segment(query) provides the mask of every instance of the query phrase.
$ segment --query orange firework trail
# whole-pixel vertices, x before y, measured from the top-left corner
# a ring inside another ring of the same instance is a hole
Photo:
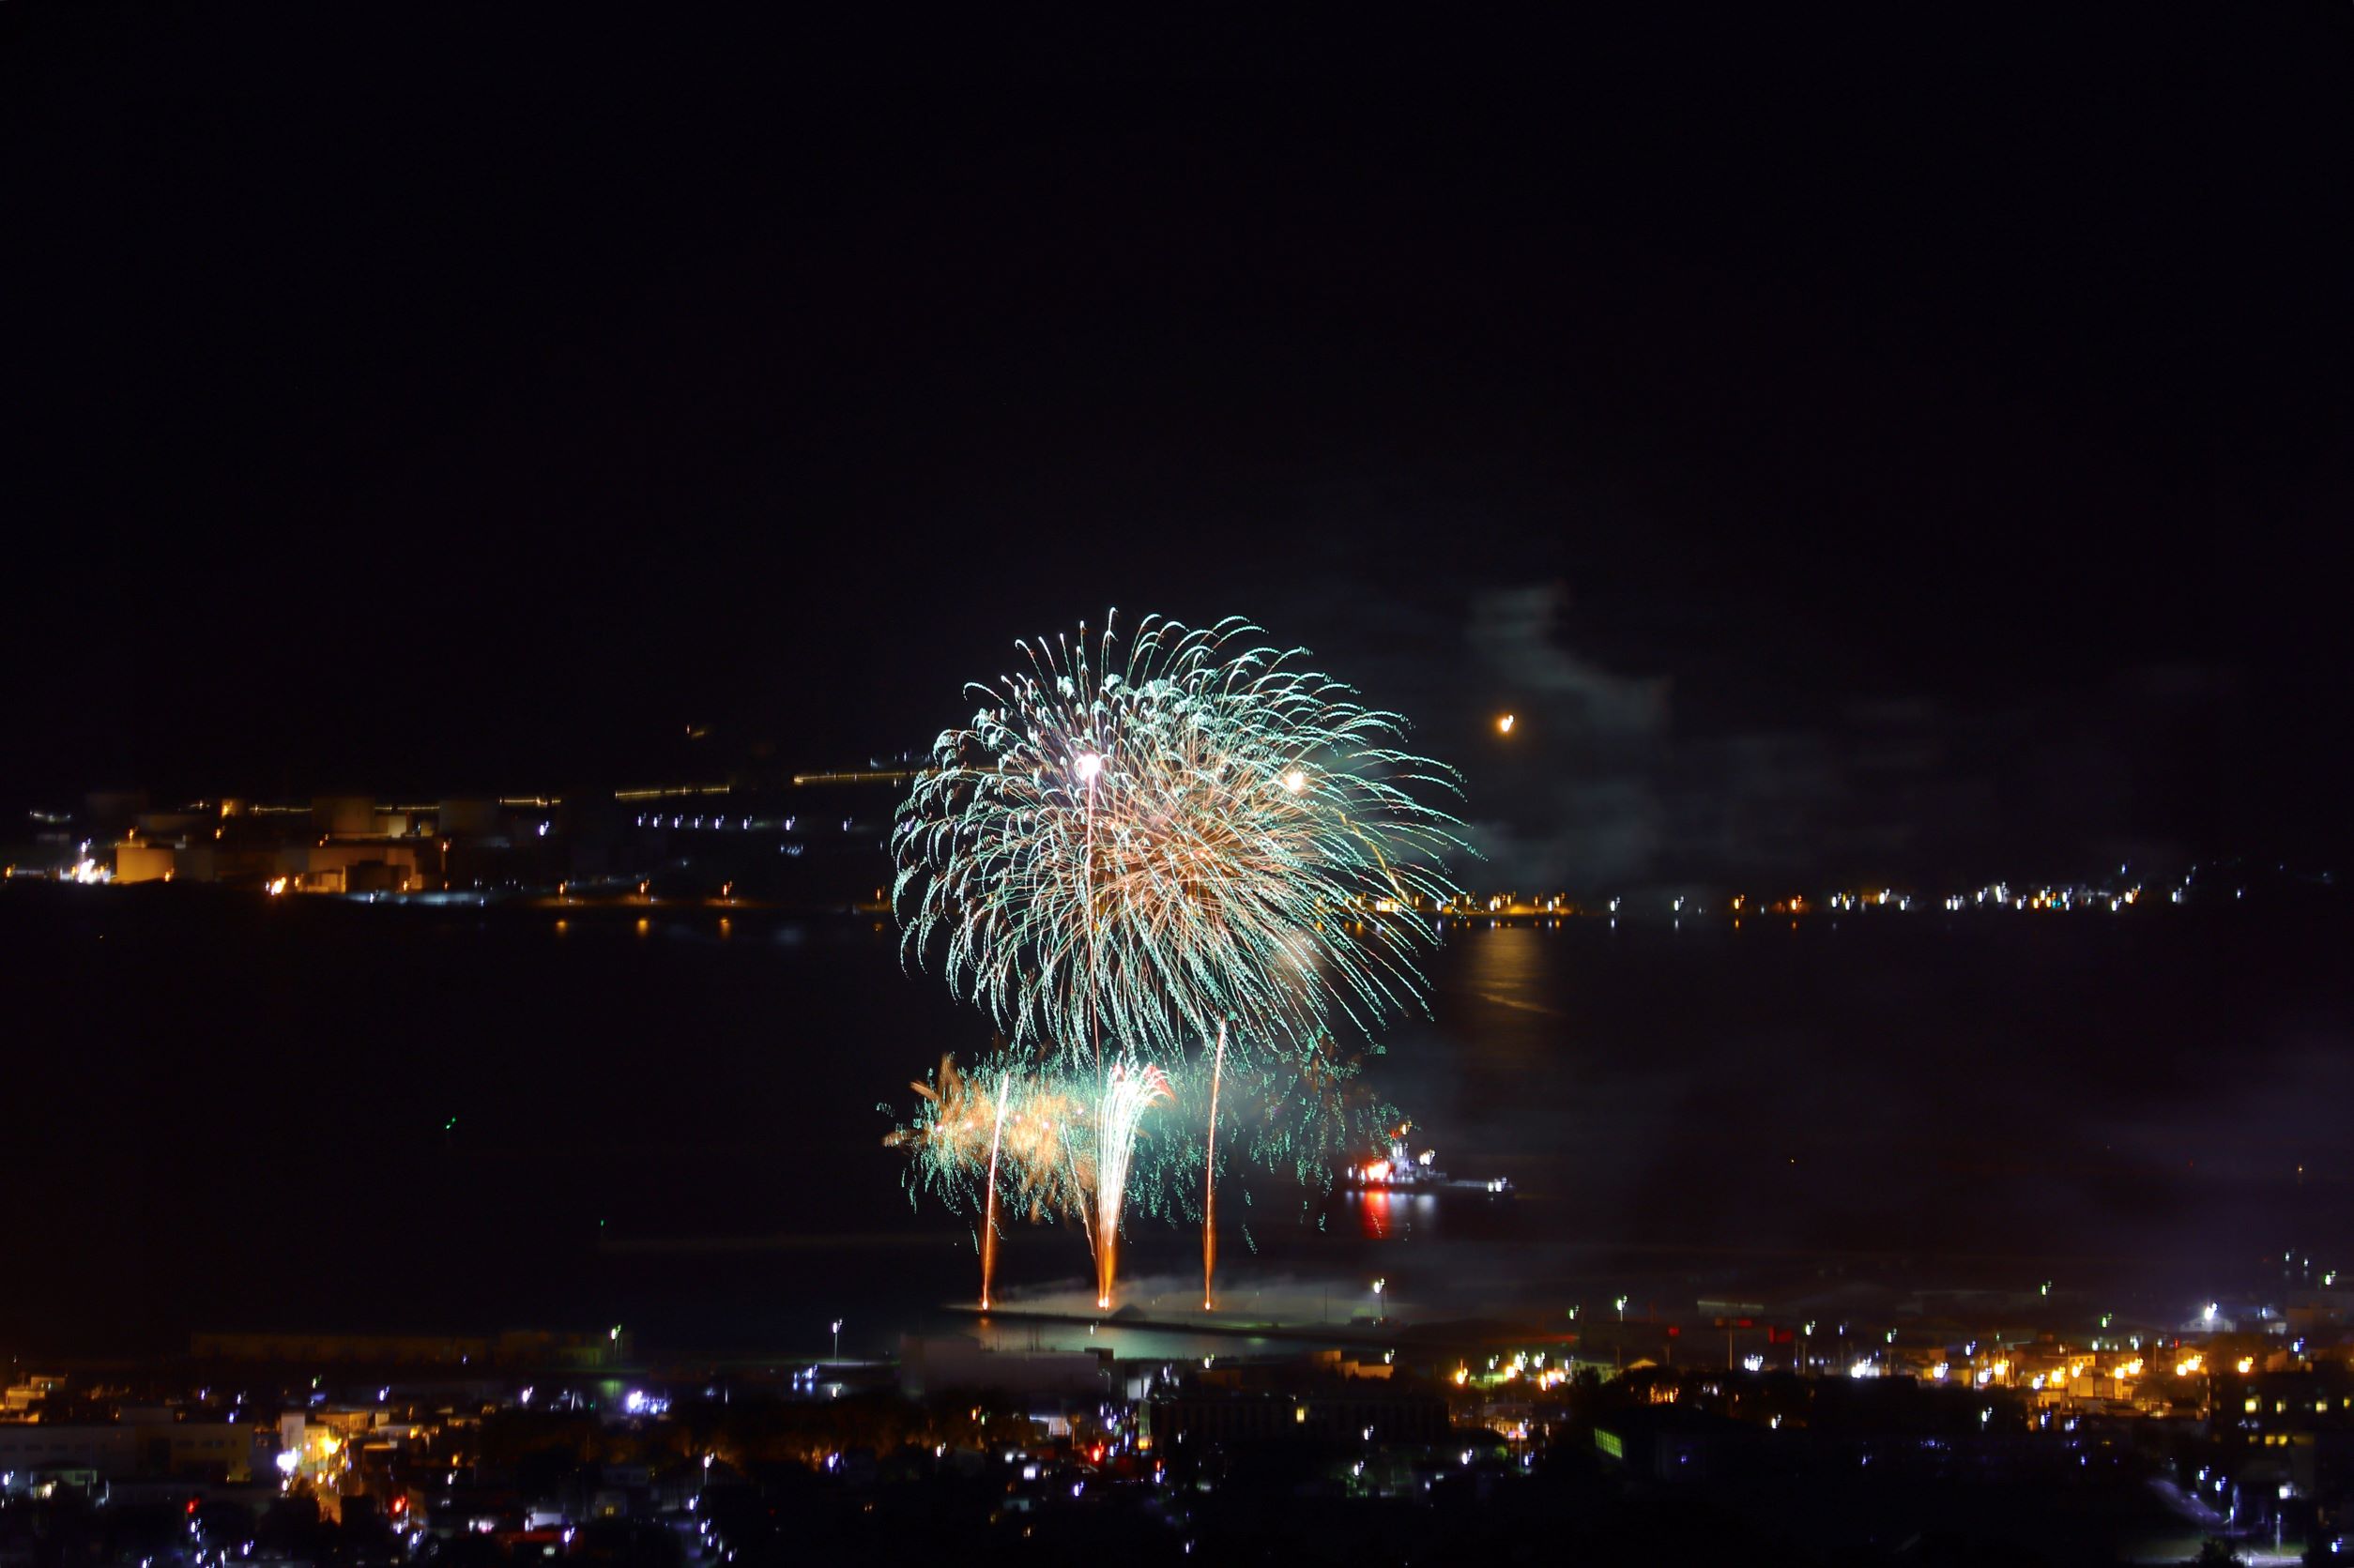
[[[996,1247],[997,1171],[1006,1105],[1012,1075],[1007,1073],[1001,1076],[1001,1088],[997,1102],[986,1178],[982,1250],[982,1285],[980,1305],[985,1312],[990,1306]]]

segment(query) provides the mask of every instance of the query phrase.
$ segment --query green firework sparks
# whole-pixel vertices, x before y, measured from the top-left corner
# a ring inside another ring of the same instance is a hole
[[[912,1117],[885,1140],[910,1151],[910,1191],[985,1212],[993,1168],[999,1216],[1075,1222],[1090,1232],[1103,1304],[1109,1304],[1123,1205],[1173,1220],[1205,1217],[1218,1175],[1209,1168],[1214,1106],[1217,1164],[1288,1173],[1315,1187],[1397,1119],[1355,1084],[1356,1064],[1335,1046],[1337,1030],[1366,1036],[1396,1013],[1428,1007],[1420,959],[1436,939],[1436,911],[1460,892],[1445,866],[1460,825],[1434,801],[1460,795],[1453,771],[1404,748],[1404,723],[1235,618],[1203,631],[1149,617],[1125,639],[1114,629],[1019,645],[1024,667],[985,686],[971,723],[940,735],[894,826],[894,902],[910,964],[939,963],[953,993],[983,1009],[1009,1043],[966,1075],[945,1058]],[[1215,1063],[1209,1046],[1223,1024],[1228,1047]],[[1214,1239],[1205,1224],[1205,1293]]]
[[[910,959],[940,957],[951,990],[982,1007],[1016,1045],[1072,1062],[1099,1059],[1105,1041],[1167,1067],[1230,1019],[1238,1048],[1301,1058],[1341,1017],[1362,1032],[1427,999],[1418,959],[1435,938],[1430,912],[1458,891],[1444,860],[1462,846],[1454,818],[1424,799],[1460,794],[1453,772],[1403,748],[1403,720],[1361,705],[1352,688],[1304,666],[1304,654],[1257,644],[1258,629],[1233,618],[1205,632],[1148,617],[1125,641],[1114,631],[1020,645],[1028,668],[972,691],[982,702],[969,724],[943,732],[902,807],[892,840],[898,866],[894,893]]]

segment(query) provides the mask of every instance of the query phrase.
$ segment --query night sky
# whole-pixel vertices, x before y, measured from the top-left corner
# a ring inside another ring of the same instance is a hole
[[[1506,879],[1591,887],[1680,875],[2073,876],[2120,860],[2239,853],[2343,864],[2347,580],[2336,558],[2354,497],[2354,11],[2338,3],[2067,30],[1924,12],[1915,31],[1718,34],[1691,16],[1536,37],[1333,36],[1305,22],[1238,38],[925,30],[916,18],[690,36],[573,10],[0,8],[0,330],[8,697],[0,798],[15,811],[113,785],[173,794],[571,790],[774,764],[839,767],[925,744],[1026,633],[1121,611],[1252,617],[1416,721],[1419,744],[1463,766],[1481,844]]]

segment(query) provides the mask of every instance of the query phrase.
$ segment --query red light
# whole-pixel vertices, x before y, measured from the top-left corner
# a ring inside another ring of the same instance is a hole
[[[185,1503],[185,1511],[189,1515],[192,1515],[197,1512],[198,1504],[197,1499],[191,1498]]]

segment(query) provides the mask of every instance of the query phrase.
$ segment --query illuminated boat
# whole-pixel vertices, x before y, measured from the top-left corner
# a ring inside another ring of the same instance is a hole
[[[1369,1191],[1429,1191],[1444,1189],[1483,1192],[1493,1195],[1509,1195],[1515,1191],[1509,1178],[1457,1179],[1435,1165],[1435,1150],[1426,1149],[1417,1154],[1411,1151],[1405,1138],[1412,1124],[1399,1126],[1390,1138],[1387,1154],[1349,1166],[1344,1179],[1347,1185]]]

